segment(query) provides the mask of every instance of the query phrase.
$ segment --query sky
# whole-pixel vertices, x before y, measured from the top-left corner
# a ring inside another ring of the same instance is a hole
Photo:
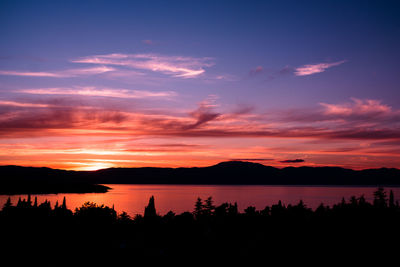
[[[207,166],[229,160],[251,161],[278,167],[293,166],[338,166],[355,169],[388,167],[400,168],[400,28],[400,1],[83,1],[0,1],[0,165],[43,166],[62,169],[91,170],[112,167],[136,167],[149,166],[162,167]]]

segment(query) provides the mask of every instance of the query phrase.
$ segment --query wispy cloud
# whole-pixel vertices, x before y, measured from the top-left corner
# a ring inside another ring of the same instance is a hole
[[[327,69],[332,67],[340,65],[346,62],[346,60],[342,60],[337,62],[327,63],[309,64],[301,66],[302,67],[295,68],[295,70],[294,74],[297,76],[303,76],[310,75],[323,72]]]
[[[199,58],[179,56],[166,56],[155,54],[107,54],[105,55],[99,55],[89,56],[71,60],[71,62],[78,63],[97,64],[106,65],[121,66],[136,69],[147,70],[155,72],[158,72],[176,77],[187,78],[193,78],[205,73],[205,67],[209,67],[214,64],[211,58]]]
[[[264,162],[279,166],[285,166],[295,164],[307,165],[332,163],[332,159],[349,167],[378,166],[399,166],[400,136],[400,110],[377,100],[367,99],[355,99],[342,103],[321,103],[311,107],[293,111],[271,110],[263,113],[251,107],[241,107],[224,110],[224,106],[217,103],[219,97],[211,95],[190,110],[173,108],[153,110],[134,105],[127,107],[111,104],[121,99],[104,98],[99,101],[75,101],[73,97],[57,96],[44,97],[41,93],[50,93],[38,91],[39,96],[17,95],[18,99],[0,99],[0,138],[4,140],[0,147],[0,159],[13,164],[19,163],[11,158],[16,154],[21,159],[26,158],[25,162],[31,162],[33,154],[38,165],[42,165],[49,161],[49,155],[56,155],[61,163],[87,160],[88,154],[99,160],[113,159],[117,165],[138,160],[138,165],[158,163],[165,164],[172,161],[197,162],[206,162],[230,159]],[[31,147],[36,143],[36,139],[43,147]],[[64,91],[54,88],[55,95]],[[360,158],[368,158],[367,162]],[[40,160],[37,155],[43,155]]]
[[[24,71],[20,71],[2,70],[4,71],[0,71],[0,75],[14,76],[18,76],[37,77],[53,77],[57,78],[64,77],[59,74],[51,72],[34,72]]]
[[[274,159],[264,158],[233,158],[228,160],[235,161],[255,161],[253,162],[262,161],[274,161]]]
[[[214,111],[213,109],[218,106],[214,103],[218,98],[218,96],[214,95],[210,95],[207,99],[199,103],[199,108],[189,114],[196,119],[196,122],[192,124],[187,126],[186,129],[193,129],[198,127],[210,121],[217,119],[221,114]]]
[[[25,107],[42,108],[47,108],[51,106],[49,104],[45,104],[29,103],[20,102],[12,101],[0,101],[0,106],[4,106],[21,107]]]
[[[284,163],[301,163],[306,161],[302,159],[296,159],[292,160],[288,159],[289,160],[283,160],[279,162]]]
[[[264,70],[265,69],[261,66],[257,66],[256,68],[250,70],[249,75],[254,75],[261,74]]]
[[[115,69],[110,67],[102,66],[96,66],[98,67],[86,68],[82,68],[70,69],[59,71],[40,72],[28,71],[1,70],[0,71],[0,75],[15,76],[38,77],[42,77],[63,78],[93,75],[100,74],[112,71],[116,70]]]
[[[175,91],[157,91],[135,90],[121,89],[107,88],[85,87],[75,87],[73,88],[48,88],[32,89],[28,89],[18,90],[17,92],[30,94],[49,95],[71,95],[94,96],[106,97],[129,98],[161,98],[159,97],[168,98],[173,97],[177,95]]]
[[[67,103],[51,99],[47,101],[29,103],[10,100],[2,103],[10,108],[1,108],[2,117],[0,121],[1,134],[9,136],[31,133],[36,129],[59,129],[62,134],[67,130],[78,130],[82,132],[95,129],[101,133],[105,132],[125,136],[191,137],[248,138],[277,138],[319,140],[374,140],[387,141],[400,140],[400,111],[383,104],[376,100],[355,100],[351,103],[322,105],[318,108],[299,110],[288,112],[270,111],[267,115],[255,114],[253,109],[247,109],[240,113],[236,112],[223,112],[215,102],[217,96],[211,96],[204,101],[200,102],[198,107],[192,111],[171,113],[171,109],[155,112],[151,112],[137,108],[126,110],[116,109],[102,102],[102,107],[94,106],[85,107],[80,103]],[[62,121],[69,122],[62,126]],[[47,109],[45,105],[51,105]]]
[[[361,100],[363,99],[352,98],[352,102],[348,103],[340,104],[336,104],[320,103],[320,105],[324,107],[324,113],[328,115],[345,116],[350,117],[348,116],[366,117],[371,118],[371,116],[388,115],[392,113],[392,110],[390,106],[383,104],[378,100],[369,99]]]
[[[205,68],[210,67],[214,65],[212,58],[206,57],[201,58],[181,56],[168,56],[156,54],[106,54],[104,55],[98,55],[83,57],[71,60],[72,63],[93,64],[97,66],[89,68],[77,68],[62,70],[38,71],[4,70],[0,70],[0,75],[28,77],[39,77],[64,78],[95,75],[107,73],[110,77],[141,76],[146,74],[145,70],[175,77],[186,78],[195,78],[205,73]],[[153,44],[152,40],[144,40],[146,44]],[[227,75],[218,77],[217,79],[228,79]]]

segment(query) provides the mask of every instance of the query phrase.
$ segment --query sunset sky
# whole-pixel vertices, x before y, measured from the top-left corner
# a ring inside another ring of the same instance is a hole
[[[44,166],[64,169],[89,170],[112,167],[167,166],[206,166],[228,160],[246,160],[273,166],[339,166],[357,169],[400,166],[400,1],[60,1],[2,1],[0,9],[0,165]]]

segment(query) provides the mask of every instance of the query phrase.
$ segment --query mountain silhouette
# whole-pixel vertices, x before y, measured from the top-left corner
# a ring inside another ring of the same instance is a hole
[[[10,166],[0,166],[1,175],[0,182],[1,187],[0,193],[50,193],[73,192],[106,192],[108,188],[99,184],[204,184],[227,185],[336,185],[383,186],[400,186],[400,170],[392,168],[369,169],[363,170],[355,170],[338,167],[287,167],[281,169],[256,163],[239,161],[227,161],[209,167],[173,168],[159,168],[153,167],[131,168],[111,168],[94,171],[70,171],[45,168]]]
[[[25,167],[9,165],[7,166],[0,166],[0,171],[1,175],[0,180],[0,194],[37,194],[60,193],[86,193],[95,192],[99,193],[106,192],[110,188],[106,186],[96,184],[91,182],[83,177],[85,173],[74,171],[61,170],[42,167]]]

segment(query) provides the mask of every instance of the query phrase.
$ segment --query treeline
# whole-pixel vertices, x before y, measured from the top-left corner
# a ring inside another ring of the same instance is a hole
[[[195,203],[193,212],[185,212],[177,216],[172,210],[163,216],[158,214],[156,211],[154,195],[149,199],[149,203],[144,209],[144,216],[138,214],[133,218],[125,212],[118,214],[114,209],[104,205],[99,205],[93,202],[86,202],[74,211],[67,209],[66,199],[64,196],[62,204],[56,202],[53,209],[49,200],[45,200],[42,204],[38,204],[36,196],[33,202],[29,193],[27,199],[23,199],[19,198],[15,206],[9,197],[3,207],[0,218],[4,220],[8,217],[23,215],[31,215],[56,216],[87,217],[96,217],[100,222],[104,219],[115,222],[119,220],[135,222],[147,218],[156,218],[160,219],[178,216],[188,216],[188,213],[195,220],[202,220],[208,217],[235,216],[261,216],[270,217],[293,216],[315,216],[326,215],[333,216],[349,212],[349,216],[362,213],[372,216],[377,212],[382,216],[382,212],[397,214],[400,212],[399,201],[395,201],[394,194],[391,189],[388,195],[384,188],[379,188],[373,194],[374,198],[372,203],[367,202],[363,194],[359,197],[352,196],[347,202],[343,197],[341,202],[336,204],[331,207],[321,203],[317,209],[313,210],[307,207],[301,199],[297,205],[284,205],[280,199],[276,205],[268,206],[261,210],[257,210],[254,206],[250,206],[245,209],[243,213],[239,212],[237,203],[223,203],[216,207],[211,196],[203,201],[200,197]]]
[[[194,205],[193,211],[176,214],[171,211],[164,215],[157,214],[154,196],[150,198],[149,203],[144,210],[144,215],[129,216],[126,212],[117,213],[113,208],[88,201],[74,211],[68,210],[65,198],[61,204],[57,203],[52,207],[49,201],[38,204],[36,198],[19,199],[15,206],[9,198],[0,213],[0,225],[3,233],[2,242],[13,248],[23,249],[25,242],[35,242],[38,247],[51,250],[57,248],[53,255],[71,250],[76,252],[88,250],[106,251],[110,257],[103,255],[100,262],[115,261],[114,255],[122,262],[126,262],[135,257],[152,259],[167,260],[185,257],[194,258],[204,252],[207,257],[223,258],[228,255],[243,259],[257,255],[266,254],[272,257],[278,253],[322,253],[333,252],[350,256],[361,248],[365,254],[369,251],[375,255],[386,254],[399,248],[398,242],[390,242],[399,238],[400,214],[400,207],[392,191],[386,192],[382,187],[375,191],[373,201],[368,203],[364,196],[352,197],[330,207],[322,204],[314,210],[310,209],[301,201],[295,205],[285,205],[280,201],[276,204],[259,210],[251,206],[240,212],[236,203],[224,203],[216,206],[211,196],[204,200],[198,198]]]

